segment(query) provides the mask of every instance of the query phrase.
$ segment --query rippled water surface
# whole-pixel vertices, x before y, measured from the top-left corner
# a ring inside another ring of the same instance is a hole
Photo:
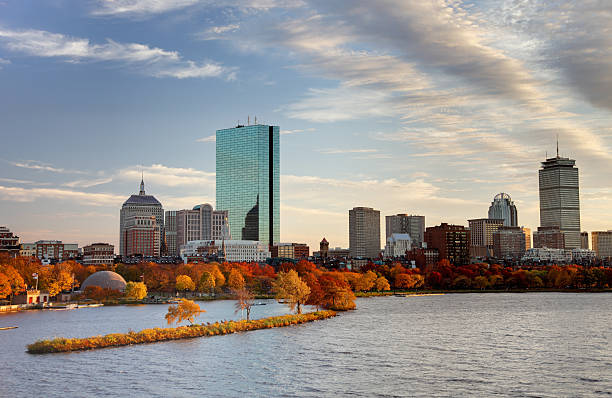
[[[25,352],[25,345],[38,339],[57,336],[78,337],[164,326],[165,306],[106,307],[65,311],[35,311],[0,315],[0,326],[18,325],[20,329],[0,331],[0,397],[70,397],[74,396],[157,397],[227,396],[236,397],[350,396],[357,397],[434,396],[587,397],[612,396],[612,294],[581,294],[540,293],[536,294],[458,294],[423,297],[358,299],[358,310],[327,320],[291,327],[212,337],[73,353],[32,356]],[[201,305],[208,311],[199,319],[209,321],[235,318],[232,301],[220,301]],[[269,305],[254,307],[254,316],[261,317],[286,313],[285,307],[269,301]]]

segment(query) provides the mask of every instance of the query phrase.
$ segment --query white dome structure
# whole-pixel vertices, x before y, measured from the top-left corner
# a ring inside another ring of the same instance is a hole
[[[102,288],[107,288],[124,292],[126,288],[126,282],[122,276],[114,272],[110,271],[100,271],[91,275],[82,283],[81,288],[82,291],[86,289],[89,286],[98,286]]]

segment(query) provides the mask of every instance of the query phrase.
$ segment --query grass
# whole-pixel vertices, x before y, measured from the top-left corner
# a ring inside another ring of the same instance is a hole
[[[49,340],[40,340],[27,346],[27,352],[33,354],[40,354],[87,350],[158,342],[163,341],[229,334],[239,332],[288,326],[324,319],[336,316],[336,311],[317,311],[298,315],[287,315],[253,320],[229,321],[178,327],[174,328],[160,328],[146,329],[139,332],[131,332],[123,334],[118,333],[84,338],[57,338]]]

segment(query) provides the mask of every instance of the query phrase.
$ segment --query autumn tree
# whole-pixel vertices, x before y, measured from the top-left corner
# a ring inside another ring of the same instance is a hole
[[[381,276],[376,279],[375,284],[374,284],[377,291],[386,291],[390,290],[390,285],[385,277]]]
[[[310,289],[310,293],[307,300],[305,304],[316,306],[318,310],[323,304],[323,300],[324,294],[316,274],[311,272],[304,274],[302,280],[307,284]]]
[[[0,299],[2,299],[7,297],[12,294],[12,290],[10,282],[8,278],[4,273],[0,272]]]
[[[52,267],[50,272],[47,276],[46,287],[48,291],[50,296],[55,296],[61,292],[65,290],[71,289],[75,281],[74,276],[72,272],[72,267],[70,263],[66,262],[67,263],[60,263],[56,264]]]
[[[191,278],[187,275],[178,275],[176,278],[176,290],[184,292],[188,290],[192,291],[195,290],[195,285]]]
[[[326,308],[340,310],[347,310],[355,308],[355,296],[348,283],[344,278],[341,273],[333,272],[326,272],[319,277],[319,281],[323,294],[322,304]]]
[[[367,272],[361,275],[358,281],[357,287],[358,287],[357,291],[367,291],[371,290],[374,286],[377,279],[377,274],[372,271],[367,271]]]
[[[234,294],[236,298],[235,309],[235,314],[239,311],[246,311],[246,320],[249,321],[250,317],[251,306],[252,307],[254,303],[254,296],[247,288],[243,288],[238,290],[233,290],[233,294]]]
[[[26,290],[26,285],[23,278],[20,274],[15,268],[10,265],[6,266],[0,266],[0,270],[6,277],[10,286],[11,291],[9,292],[10,298],[11,304],[13,296],[22,292]]]
[[[193,324],[195,318],[205,311],[200,308],[198,304],[193,301],[185,299],[180,299],[179,303],[175,305],[171,305],[168,307],[168,311],[165,317],[169,325],[175,322],[178,324],[186,320]]]
[[[233,291],[244,289],[246,284],[244,278],[240,272],[240,271],[235,268],[231,270],[227,279],[227,286]]]
[[[291,270],[287,272],[279,272],[276,279],[273,284],[273,290],[276,294],[276,299],[280,301],[285,299],[292,311],[297,307],[297,314],[301,314],[301,307],[307,300],[310,293],[310,289],[306,283],[300,278],[295,270]]]
[[[140,300],[147,296],[147,289],[146,285],[142,282],[127,282],[125,293],[126,297],[135,299]]]
[[[201,292],[210,292],[208,293],[214,292],[215,284],[215,279],[211,272],[207,271],[204,271],[201,276],[199,282],[198,286],[198,290]]]
[[[484,276],[478,276],[474,278],[474,287],[478,289],[482,290],[486,289],[489,285],[488,279]]]

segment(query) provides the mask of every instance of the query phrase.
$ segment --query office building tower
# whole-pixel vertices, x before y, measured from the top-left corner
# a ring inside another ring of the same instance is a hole
[[[166,250],[166,254],[170,256],[177,256],[179,253],[177,243],[177,211],[175,210],[165,211],[165,229],[164,227]]]
[[[521,227],[522,230],[525,236],[525,250],[532,248],[532,236],[531,229],[526,227]]]
[[[579,172],[575,165],[575,160],[559,156],[557,148],[557,157],[549,158],[542,162],[542,167],[539,171],[540,220],[541,227],[558,228],[564,236],[564,248],[571,249],[581,247],[580,226],[579,181]]]
[[[148,215],[133,215],[126,218],[123,230],[122,242],[124,243],[124,256],[132,256],[159,257],[161,248],[161,229],[157,222],[157,217]]]
[[[566,236],[559,228],[555,227],[538,227],[538,230],[534,232],[533,237],[533,244],[534,248],[546,248],[561,249],[565,249],[566,240]]]
[[[279,146],[279,127],[258,124],[218,130],[216,134],[216,207],[228,211],[229,225],[232,238],[238,239],[264,242],[270,246],[280,241],[280,169]]]
[[[349,248],[351,257],[355,257],[378,258],[381,252],[380,239],[380,211],[365,207],[356,207],[349,211]]]
[[[581,239],[581,248],[583,249],[587,249],[587,251],[590,247],[589,246],[589,241],[588,232],[584,232],[584,231],[580,233]]]
[[[387,216],[385,217],[386,225],[386,238],[388,239],[393,233],[404,234],[409,234],[414,245],[420,247],[424,240],[425,224],[425,216],[402,214],[396,214],[398,215]]]
[[[412,240],[409,234],[394,233],[389,237],[387,238],[384,253],[384,258],[397,258],[406,256],[408,252],[412,249]]]
[[[176,240],[177,248],[179,248],[190,241],[201,240],[201,219],[199,210],[179,210],[176,217],[177,231]]]
[[[612,258],[612,229],[607,231],[593,231],[591,234],[593,250],[596,252],[597,257],[604,259],[608,259]]]
[[[462,265],[469,264],[470,258],[470,230],[461,225],[450,225],[443,222],[440,226],[430,227],[426,228],[425,235],[425,240],[428,249],[437,249],[440,260],[446,259],[452,264],[457,266]]]
[[[522,228],[518,227],[509,227],[503,226],[493,233],[493,252],[496,258],[505,259],[520,260],[524,255],[526,251],[526,239]]]
[[[129,256],[127,248],[126,237],[127,220],[135,216],[150,217],[155,217],[155,225],[159,230],[156,245],[157,249],[157,254],[159,257],[159,249],[163,246],[164,234],[164,210],[161,203],[152,195],[146,195],[145,190],[144,181],[141,180],[139,195],[131,195],[129,199],[125,201],[120,211],[120,256]],[[136,243],[130,243],[132,248],[143,246]]]
[[[480,219],[476,219],[468,220],[470,232],[470,248],[471,256],[475,258],[482,258],[493,257],[493,235],[504,223],[504,219],[498,219],[482,218]]]
[[[518,227],[518,219],[516,206],[509,195],[505,193],[500,193],[495,196],[493,201],[490,206],[488,212],[488,219],[499,219],[503,220],[503,226],[512,227]]]

